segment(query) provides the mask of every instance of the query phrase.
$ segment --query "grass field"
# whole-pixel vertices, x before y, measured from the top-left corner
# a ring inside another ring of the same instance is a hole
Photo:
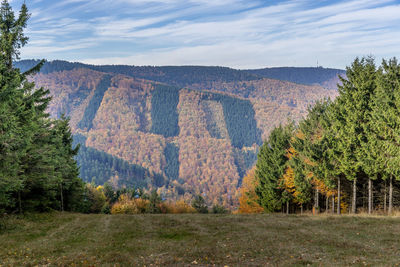
[[[170,265],[177,266],[303,266],[343,266],[348,265],[391,266],[400,264],[400,217],[333,216],[264,215],[207,215],[195,214],[173,215],[89,215],[65,213],[32,214],[23,218],[11,217],[1,223],[7,227],[0,234],[0,266],[166,266]]]

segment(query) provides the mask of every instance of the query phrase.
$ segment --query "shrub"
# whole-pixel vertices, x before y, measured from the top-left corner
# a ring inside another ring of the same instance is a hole
[[[196,213],[196,209],[195,209],[190,205],[183,200],[178,200],[178,201],[174,203],[172,202],[162,202],[160,206],[161,212],[164,213],[180,214],[187,213]]]
[[[119,198],[117,202],[112,206],[111,210],[111,214],[134,214],[145,213],[148,211],[150,202],[149,200],[139,198],[137,199],[132,199],[126,194],[122,194]]]
[[[201,195],[197,195],[193,200],[192,203],[192,207],[198,211],[196,212],[203,213],[208,213],[208,208],[203,197]]]
[[[147,199],[137,198],[139,199],[134,199],[134,202],[137,208],[139,213],[147,213],[149,209],[150,203],[151,202]]]
[[[215,204],[212,208],[212,213],[217,214],[224,214],[228,213],[228,211],[224,206],[216,204],[216,206]]]
[[[107,202],[103,205],[101,212],[101,213],[106,214],[110,214],[111,212],[110,204]]]
[[[89,213],[99,213],[103,210],[102,209],[106,202],[106,198],[104,194],[101,189],[97,189],[93,186],[89,184],[87,184],[86,189],[85,196],[86,194],[86,207],[84,212]]]

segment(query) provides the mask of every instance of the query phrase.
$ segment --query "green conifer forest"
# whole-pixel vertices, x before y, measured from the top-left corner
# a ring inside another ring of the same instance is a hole
[[[275,128],[262,146],[257,161],[256,172],[258,203],[268,211],[277,211],[281,210],[292,211],[301,210],[306,207],[338,213],[355,213],[360,209],[370,213],[378,209],[390,214],[393,210],[393,198],[396,182],[399,178],[400,154],[399,138],[400,134],[399,122],[400,92],[400,65],[396,58],[385,60],[377,67],[372,57],[357,58],[346,70],[346,79],[342,78],[338,96],[334,101],[324,100],[309,108],[308,116],[295,126],[291,124]]]

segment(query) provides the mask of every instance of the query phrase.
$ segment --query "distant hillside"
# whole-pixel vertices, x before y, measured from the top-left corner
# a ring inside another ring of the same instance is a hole
[[[339,75],[345,77],[345,70],[316,67],[318,68],[309,67],[305,68],[291,67],[279,67],[277,68],[269,68],[249,70],[244,70],[248,73],[262,77],[292,82],[300,84],[311,85],[319,85],[325,88],[332,89],[337,89],[337,85],[340,81],[338,78]]]
[[[109,181],[115,186],[138,186],[157,189],[163,197],[176,199],[183,198],[189,200],[196,194],[202,194],[211,205],[219,203],[229,207],[236,206],[237,190],[245,173],[255,162],[259,146],[274,126],[292,120],[297,121],[306,115],[307,107],[319,99],[328,97],[334,98],[338,92],[315,85],[311,86],[265,78],[239,70],[219,67],[141,67],[119,66],[96,66],[60,61],[45,63],[43,70],[32,78],[36,85],[49,89],[53,98],[48,109],[52,117],[57,117],[64,113],[70,117],[70,123],[77,142],[82,144],[81,152],[77,157],[81,170],[82,179],[100,184]],[[34,61],[24,61],[16,63],[23,71],[34,65]]]
[[[55,60],[55,61],[46,62],[41,70],[41,73],[48,74],[53,72],[66,71],[79,68],[84,68],[107,73],[120,74],[136,78],[140,78],[163,83],[179,87],[185,87],[194,84],[208,84],[212,82],[227,82],[244,81],[262,79],[262,77],[243,71],[225,67],[199,66],[163,66],[159,67],[155,66],[139,66],[117,65],[105,65],[101,66]],[[39,62],[38,60],[24,60],[16,62],[15,66],[23,71],[29,69]],[[210,86],[204,89],[211,89]]]
[[[56,60],[54,61],[46,62],[40,73],[48,74],[53,72],[76,69],[77,68],[85,68],[108,73],[118,74],[160,82],[179,87],[184,87],[201,85],[205,89],[212,89],[212,83],[219,82],[227,82],[252,81],[267,78],[307,85],[319,85],[325,88],[332,89],[337,89],[337,83],[339,82],[338,75],[345,76],[345,70],[317,67],[283,67],[245,70],[240,70],[224,67],[202,66],[161,66],[163,67],[152,66],[105,65],[101,66],[78,63],[73,63],[65,61]],[[21,60],[14,65],[24,71],[35,65],[39,60]]]
[[[76,158],[80,171],[80,176],[83,180],[97,184],[103,184],[108,181],[116,187],[121,186],[147,188],[152,183],[162,183],[163,178],[162,176],[158,177],[153,176],[144,168],[140,166],[132,164],[124,160],[106,153],[90,147],[86,147],[86,137],[77,133],[74,137],[74,141],[73,146],[80,145],[80,149]]]

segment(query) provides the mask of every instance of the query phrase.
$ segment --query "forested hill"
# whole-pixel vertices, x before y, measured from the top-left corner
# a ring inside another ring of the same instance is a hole
[[[60,61],[54,61],[44,64],[42,71],[31,78],[37,86],[49,89],[53,98],[48,107],[51,116],[56,117],[66,114],[70,119],[70,125],[76,141],[83,145],[77,158],[81,171],[81,177],[86,181],[101,184],[108,181],[116,187],[137,186],[157,189],[162,198],[189,199],[198,194],[203,195],[209,204],[222,204],[228,207],[237,206],[237,190],[242,178],[255,162],[259,147],[274,127],[289,120],[298,121],[306,115],[307,107],[319,99],[336,97],[337,92],[318,86],[310,86],[265,78],[243,71],[220,67],[144,67],[122,66],[96,66]],[[22,61],[15,63],[22,71],[34,65],[35,61]]]
[[[155,66],[139,66],[117,65],[93,65],[56,60],[45,63],[40,72],[46,74],[59,71],[70,70],[78,68],[85,68],[97,71],[124,75],[132,77],[155,81],[179,87],[186,87],[195,84],[208,84],[212,82],[230,82],[256,80],[262,79],[262,77],[247,72],[225,67],[201,66],[163,66],[159,67]],[[24,60],[16,63],[16,67],[19,67],[23,71],[40,62],[36,60]]]
[[[339,82],[338,75],[345,75],[345,70],[317,67],[284,67],[242,70],[238,70],[226,67],[208,66],[140,66],[118,65],[92,65],[80,63],[73,63],[65,61],[56,60],[47,62],[41,70],[41,73],[49,74],[48,73],[79,68],[87,68],[98,71],[117,74],[121,74],[137,78],[142,78],[148,80],[156,81],[180,87],[189,87],[200,84],[207,87],[206,89],[212,89],[212,83],[219,82],[231,82],[260,80],[263,78],[267,78],[307,85],[319,85],[326,88],[335,89],[338,82]],[[23,71],[28,69],[38,63],[38,60],[21,60],[15,64]]]
[[[339,82],[338,75],[345,77],[346,72],[344,70],[327,68],[317,67],[303,67],[305,68],[297,67],[278,67],[276,68],[268,68],[260,69],[246,70],[248,73],[267,78],[282,80],[288,81],[300,84],[313,85],[320,85],[326,88],[333,89],[337,89],[337,83]]]

